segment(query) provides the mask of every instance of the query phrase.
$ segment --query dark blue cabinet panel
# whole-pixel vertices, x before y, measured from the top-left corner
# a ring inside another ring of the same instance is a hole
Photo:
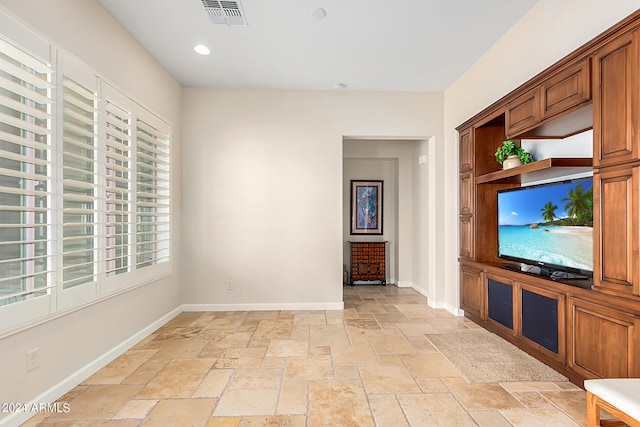
[[[493,320],[510,329],[513,330],[513,286],[488,278],[488,317]]]
[[[523,336],[544,347],[558,355],[558,300],[522,289],[522,336]]]

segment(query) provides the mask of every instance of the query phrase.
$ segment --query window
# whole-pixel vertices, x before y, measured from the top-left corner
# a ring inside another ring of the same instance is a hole
[[[63,157],[63,207],[62,211],[63,221],[62,281],[63,290],[97,281],[97,213],[98,192],[97,141],[97,98],[95,93],[72,80],[65,75],[63,79],[63,94],[62,98],[63,112],[63,141],[62,145]]]
[[[0,329],[12,327],[107,296],[115,291],[149,281],[170,271],[170,127],[156,116],[99,78],[83,63],[59,50],[51,50],[59,62],[52,65],[27,53],[0,37]]]
[[[52,125],[53,121],[50,113],[52,108],[53,70],[45,63],[28,55],[6,42],[0,39],[0,306],[32,299],[48,294],[51,282],[50,275],[53,263],[51,247],[53,230],[51,224],[52,168],[51,159]]]
[[[131,113],[107,100],[105,110],[105,147],[106,193],[106,246],[105,273],[109,277],[131,272],[131,216],[133,171],[131,141],[132,126],[131,121]]]
[[[139,119],[137,125],[137,194],[136,237],[136,264],[139,269],[168,261],[169,257],[169,155],[168,136]]]

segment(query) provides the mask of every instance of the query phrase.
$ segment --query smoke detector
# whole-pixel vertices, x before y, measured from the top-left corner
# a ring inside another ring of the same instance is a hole
[[[210,22],[216,24],[247,26],[247,24],[241,4],[239,0],[201,0],[209,16]]]

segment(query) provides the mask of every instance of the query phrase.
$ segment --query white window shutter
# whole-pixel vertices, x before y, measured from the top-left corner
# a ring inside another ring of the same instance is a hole
[[[62,280],[64,290],[95,282],[97,278],[97,252],[98,244],[97,235],[99,231],[98,216],[98,199],[99,193],[97,135],[97,95],[65,75],[63,82],[63,252]]]
[[[132,161],[132,120],[130,112],[107,100],[105,107],[105,157],[106,193],[105,274],[109,276],[120,275],[131,271],[132,221],[133,166]]]
[[[54,75],[51,67],[6,41],[0,39],[0,306],[35,299],[50,293],[53,262],[51,250],[53,230],[50,224],[53,188],[51,159],[53,120],[51,113],[53,106],[52,92]]]
[[[169,167],[169,135],[139,119],[136,126],[136,267],[140,269],[169,261],[169,244],[170,232],[169,209],[170,182]]]

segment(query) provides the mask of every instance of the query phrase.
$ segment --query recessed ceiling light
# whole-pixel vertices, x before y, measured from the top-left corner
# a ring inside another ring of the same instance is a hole
[[[195,52],[201,55],[208,55],[212,52],[210,50],[207,46],[200,44],[198,45],[197,45],[193,48]]]
[[[322,8],[317,8],[312,11],[312,17],[317,20],[320,20],[325,18],[327,14],[326,10]]]

